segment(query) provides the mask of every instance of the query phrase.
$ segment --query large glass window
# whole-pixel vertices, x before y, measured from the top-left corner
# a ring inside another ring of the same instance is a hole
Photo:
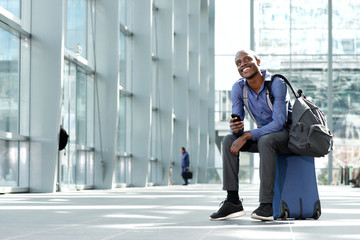
[[[23,29],[20,22],[15,18],[20,18],[20,1],[0,0],[0,13],[1,17],[0,32],[0,129],[0,187],[10,192],[23,191],[27,191],[29,184],[29,107],[29,56],[30,52],[29,45],[29,34]]]
[[[215,92],[215,122],[219,122],[223,121],[227,122],[232,112],[231,92],[230,90],[220,90]]]
[[[308,0],[306,1],[302,1],[301,3],[297,1],[291,1],[291,21],[288,21],[291,27],[290,31],[291,37],[291,54],[317,54],[326,54],[328,49],[327,50],[328,27],[328,16],[327,9],[328,1],[326,0],[312,1]]]
[[[88,0],[67,0],[67,20],[66,43],[66,47],[82,57],[87,58],[87,48],[88,44],[87,39],[88,9]]]
[[[93,37],[92,32],[94,20],[94,1],[82,0],[67,0],[66,43],[64,74],[63,82],[62,115],[62,124],[69,134],[69,145],[65,151],[60,152],[59,180],[62,188],[89,188],[93,187],[94,181],[94,150],[95,96],[95,83],[91,62],[93,59]]]
[[[1,7],[12,13],[14,15],[19,18],[22,16],[20,16],[21,10],[21,0],[0,0],[0,7]]]
[[[355,56],[354,55],[360,53],[360,24],[358,20],[358,16],[360,11],[360,3],[357,1],[349,1],[351,0],[344,1],[334,0],[333,3],[333,51],[335,55],[342,54],[342,55],[346,54],[348,59],[353,58],[354,60]]]
[[[358,120],[360,117],[360,80],[360,68],[359,64],[360,60],[360,24],[358,20],[360,9],[360,2],[348,0],[344,1],[337,0],[333,0],[333,10],[332,14],[333,22],[333,92],[332,100],[333,108],[333,118],[335,146],[333,152],[333,183],[340,183],[343,175],[342,169],[348,168],[358,170],[360,166],[360,123]],[[352,172],[349,177],[352,178]]]
[[[95,106],[94,101],[94,80],[92,75],[87,74],[85,70],[66,60],[64,68],[63,90],[62,103],[62,125],[69,135],[69,143],[66,149],[60,153],[59,170],[59,180],[62,188],[89,187],[93,186],[94,168],[94,110]]]
[[[256,51],[259,55],[262,64],[262,68],[268,70],[273,73],[282,73],[289,79],[295,89],[302,89],[306,96],[313,101],[326,112],[328,111],[328,99],[327,95],[328,84],[327,71],[328,65],[328,20],[328,0],[322,0],[314,2],[309,0],[299,2],[288,0],[279,1],[257,0],[255,9],[259,9],[255,14],[255,30],[256,35],[255,40]],[[327,183],[323,173],[321,169],[325,169],[328,163],[327,157],[316,160],[316,162],[319,173],[319,183]]]
[[[251,16],[254,20],[254,28],[249,31],[254,33],[254,40],[251,44],[261,60],[261,68],[268,70],[273,73],[281,73],[288,77],[295,89],[302,89],[306,96],[317,104],[327,114],[328,122],[332,122],[334,139],[334,148],[331,154],[323,158],[317,158],[316,163],[319,184],[328,184],[331,178],[334,185],[340,183],[344,172],[340,169],[358,169],[360,165],[360,125],[358,120],[360,113],[360,85],[359,81],[360,71],[360,24],[358,17],[360,10],[360,2],[351,0],[333,0],[305,1],[285,0],[276,1],[268,0],[254,0],[254,11]],[[217,81],[223,83],[231,70],[224,65],[225,56],[217,56]],[[226,110],[222,103],[226,102],[223,92],[217,91],[217,105],[218,113],[215,119],[219,120],[226,119]],[[217,128],[228,131],[228,124],[222,127],[223,121],[217,124]],[[329,12],[329,3],[332,3],[332,12]],[[332,51],[329,51],[329,41],[332,45]],[[222,88],[217,86],[217,90],[225,90]],[[231,89],[231,84],[229,84],[227,90]],[[259,164],[255,162],[254,168]],[[329,175],[332,170],[332,176]]]
[[[19,163],[18,158],[18,142],[14,142],[10,141],[0,140],[0,149],[2,149],[1,153],[0,154],[0,186],[6,186],[17,187],[18,185],[18,167]]]
[[[76,119],[77,124],[76,122],[77,129],[76,127],[77,135],[77,144],[84,145],[86,144],[86,139],[87,127],[86,120],[87,118],[86,113],[87,97],[86,99],[87,94],[86,87],[86,74],[78,70],[77,75],[76,97],[76,115],[77,113]]]
[[[360,24],[358,20],[358,14],[360,10],[360,2],[349,0],[344,1],[336,0],[331,1],[333,11],[329,13],[328,0],[313,1],[309,0],[299,2],[291,0],[276,1],[264,0],[255,0],[255,11],[254,15],[255,21],[255,49],[262,61],[262,67],[271,71],[285,74],[290,80],[296,89],[302,89],[306,96],[312,100],[326,113],[333,113],[327,117],[333,123],[334,147],[330,160],[332,164],[332,176],[329,176],[329,162],[328,157],[317,159],[316,164],[318,175],[318,182],[326,185],[331,177],[333,184],[338,184],[343,175],[342,168],[350,167],[359,168],[360,157],[358,153],[360,149],[360,126],[357,120],[360,113],[359,79],[360,73],[359,62]],[[330,40],[332,44],[332,53],[328,51]],[[332,74],[332,81],[329,82],[329,70]],[[332,31],[332,39],[329,40],[329,31]],[[332,92],[330,97],[328,90],[331,86]],[[330,13],[332,22],[328,23]],[[333,65],[329,66],[330,57]]]
[[[20,74],[19,69],[20,39],[8,32],[0,28],[0,40],[1,38],[0,47],[0,112],[1,110],[0,119],[0,131],[18,133],[19,121],[19,82]]]

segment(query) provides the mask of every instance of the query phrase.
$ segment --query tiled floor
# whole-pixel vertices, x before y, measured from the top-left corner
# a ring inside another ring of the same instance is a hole
[[[186,240],[199,239],[209,240],[214,239],[340,239],[360,239],[360,189],[347,186],[319,186],[320,197],[322,206],[322,215],[319,220],[292,220],[268,222],[257,221],[250,218],[250,214],[258,205],[258,185],[241,185],[241,195],[247,215],[241,218],[225,221],[209,221],[208,216],[218,209],[218,204],[225,198],[225,193],[221,189],[221,185],[205,185],[198,185],[139,188],[127,188],[110,191],[97,190],[66,193],[42,194],[9,194],[0,196],[0,239],[34,239],[38,240],[65,239],[104,239],[146,239],[163,240],[182,239]]]

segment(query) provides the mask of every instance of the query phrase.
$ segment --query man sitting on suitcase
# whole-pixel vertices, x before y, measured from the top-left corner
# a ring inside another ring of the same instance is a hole
[[[241,78],[233,85],[231,94],[232,102],[232,113],[238,115],[238,117],[232,117],[230,121],[230,126],[232,133],[226,136],[223,140],[222,158],[223,160],[223,190],[227,190],[227,197],[218,211],[210,216],[210,220],[223,220],[238,217],[245,215],[242,204],[239,197],[239,186],[238,182],[239,164],[239,151],[255,152],[259,152],[260,160],[260,187],[259,198],[260,206],[252,213],[251,217],[255,219],[266,221],[270,221],[274,220],[273,215],[272,201],[273,201],[276,161],[276,154],[281,153],[288,154],[292,152],[287,148],[288,136],[288,130],[287,123],[291,121],[291,108],[290,97],[288,93],[286,84],[281,78],[275,78],[269,87],[271,76],[269,72],[260,70],[260,60],[253,51],[247,50],[241,50],[235,56],[235,63]],[[249,109],[258,124],[258,128],[244,132],[244,116],[245,118],[243,90],[246,84],[247,92],[247,101]],[[273,110],[271,110],[267,96],[267,87],[273,98]]]

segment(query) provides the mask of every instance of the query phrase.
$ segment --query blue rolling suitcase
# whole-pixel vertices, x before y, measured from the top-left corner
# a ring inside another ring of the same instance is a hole
[[[321,214],[321,209],[317,185],[314,161],[314,157],[291,155],[279,155],[277,156],[276,175],[274,189],[273,207],[274,213],[273,215],[275,219],[280,218],[284,219],[289,218],[302,219],[311,218],[318,219]]]

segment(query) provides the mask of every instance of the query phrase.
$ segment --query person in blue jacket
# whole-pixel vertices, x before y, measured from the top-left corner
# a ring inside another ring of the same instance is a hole
[[[183,148],[182,146],[180,150],[182,154],[181,161],[181,167],[182,171],[181,172],[181,176],[183,176],[183,173],[189,169],[190,162],[189,158],[189,154],[188,153],[184,147]],[[183,177],[184,181],[184,184],[182,185],[188,185],[188,179]]]
[[[232,105],[232,113],[238,115],[230,118],[230,123],[231,133],[224,137],[222,144],[223,174],[223,190],[227,190],[227,197],[218,211],[210,216],[210,220],[223,220],[246,215],[239,197],[239,183],[238,179],[239,169],[239,152],[243,151],[250,152],[258,152],[260,159],[260,185],[259,198],[260,206],[251,213],[252,218],[265,221],[274,221],[272,203],[274,190],[276,159],[276,153],[288,154],[292,152],[287,148],[289,137],[288,130],[291,120],[292,106],[286,84],[281,78],[274,78],[270,86],[271,74],[267,71],[260,70],[260,58],[252,50],[241,50],[235,54],[235,63],[241,78],[233,84],[231,93]],[[258,128],[248,131],[244,131],[245,105],[244,97],[246,97],[249,108],[255,119],[258,124]],[[267,93],[268,85],[274,99],[272,110],[268,102]],[[243,95],[247,93],[247,97]]]

